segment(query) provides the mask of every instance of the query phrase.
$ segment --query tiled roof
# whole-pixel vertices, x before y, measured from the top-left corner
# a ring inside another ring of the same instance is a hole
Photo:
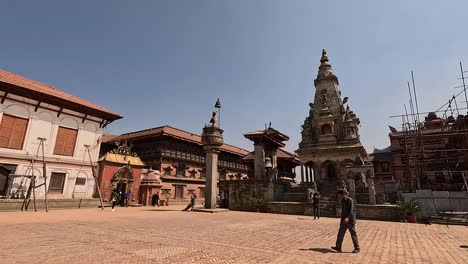
[[[139,139],[149,138],[154,137],[163,136],[167,136],[182,140],[201,145],[201,136],[196,134],[185,131],[175,128],[165,125],[167,126],[158,127],[140,131],[123,134],[119,136],[112,139],[112,141],[120,141],[124,140],[133,141]],[[244,156],[248,154],[248,151],[228,144],[221,145],[221,150],[235,154],[240,156]]]
[[[109,133],[105,133],[102,135],[102,139],[101,142],[109,142],[116,138],[117,136],[118,135],[107,134]]]
[[[391,153],[391,146],[389,146],[383,149],[378,149],[374,147],[374,149],[373,154],[386,153]]]
[[[26,78],[0,69],[0,90],[25,97],[66,108],[75,111],[91,115],[111,121],[122,118],[122,116],[118,114],[88,101],[72,95],[51,86],[32,80]]]
[[[287,151],[283,149],[278,149],[277,154],[277,158],[280,159],[285,159],[294,161],[298,163],[299,165],[300,161],[298,156]],[[250,161],[254,159],[254,155],[253,152],[250,152],[250,153],[242,158],[243,161]]]

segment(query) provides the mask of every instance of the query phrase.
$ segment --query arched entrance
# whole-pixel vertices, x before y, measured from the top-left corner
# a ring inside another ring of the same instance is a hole
[[[327,177],[330,179],[335,179],[337,175],[336,174],[336,167],[332,164],[328,164],[327,167],[326,171],[327,173]]]
[[[2,166],[0,166],[0,196],[6,196],[6,194],[8,187],[9,183],[9,179],[8,177],[10,173],[10,170],[7,169]]]
[[[133,170],[129,165],[125,165],[117,170],[114,174],[111,183],[114,191],[115,189],[119,195],[119,199],[118,203],[123,206],[125,201],[125,194],[130,191],[130,193],[132,189],[132,185],[134,181],[134,177]]]

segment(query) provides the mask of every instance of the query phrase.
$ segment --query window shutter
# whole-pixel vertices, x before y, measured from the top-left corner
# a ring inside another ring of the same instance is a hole
[[[65,137],[64,154],[65,155],[69,156],[73,156],[74,152],[75,145],[76,141],[77,134],[77,130],[70,130],[72,129],[68,130]]]
[[[59,127],[54,152],[54,154],[58,155],[73,156],[76,142],[77,134],[78,131],[74,129],[65,128],[63,127]]]
[[[2,118],[2,119],[0,127],[0,147],[4,148],[8,148],[11,135],[13,130],[14,124],[14,118],[10,116],[4,114]]]
[[[54,153],[54,154],[59,155],[63,155],[64,142],[65,140],[64,129],[61,127],[59,127],[55,144]]]
[[[17,149],[22,149],[27,128],[28,124],[28,120],[23,118],[16,117],[4,114],[0,126],[0,147],[4,148]]]
[[[16,120],[15,118],[15,126],[14,126],[10,140],[10,148],[15,149],[22,149],[26,132],[28,122],[29,121],[25,119],[21,119],[17,118]]]

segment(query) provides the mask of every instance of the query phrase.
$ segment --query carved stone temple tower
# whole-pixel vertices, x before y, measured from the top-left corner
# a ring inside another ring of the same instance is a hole
[[[322,192],[327,191],[331,192],[336,190],[336,185],[342,181],[346,182],[347,165],[351,163],[355,164],[358,160],[362,163],[367,154],[360,142],[358,129],[360,122],[355,113],[351,111],[347,103],[348,97],[341,98],[338,79],[333,71],[325,50],[323,50],[317,77],[314,82],[315,88],[315,95],[314,102],[309,104],[310,108],[308,117],[306,118],[302,127],[302,140],[299,145],[297,152],[302,162],[302,174],[306,183],[314,181],[318,184],[319,190]]]

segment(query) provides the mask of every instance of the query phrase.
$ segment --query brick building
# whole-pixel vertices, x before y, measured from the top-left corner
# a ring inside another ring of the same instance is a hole
[[[160,127],[129,133],[114,137],[108,137],[101,150],[102,156],[114,148],[114,143],[126,141],[132,145],[132,149],[145,164],[147,168],[151,168],[160,172],[161,176],[160,198],[163,199],[168,195],[170,204],[185,203],[190,200],[190,194],[195,193],[199,199],[199,201],[204,199],[205,187],[205,153],[204,153],[200,135],[188,132],[168,126]],[[247,177],[248,167],[241,162],[241,158],[250,153],[243,149],[228,144],[224,144],[219,155],[219,178],[228,180],[233,179],[242,179]]]
[[[377,193],[384,193],[386,197],[386,201],[391,201],[393,202],[397,200],[398,185],[394,175],[395,175],[395,170],[393,164],[393,158],[391,148],[391,146],[383,149],[374,149],[373,153],[369,154],[368,161],[372,162],[374,168],[375,186]]]
[[[466,190],[466,184],[468,160],[468,116],[461,115],[456,118],[450,116],[445,119],[437,117],[435,113],[430,113],[418,127],[418,129],[404,127],[403,131],[397,131],[394,127],[389,135],[391,143],[391,148],[395,173],[395,177],[399,184],[400,189],[404,192],[413,192],[419,189],[428,189],[438,191],[455,191]]]

